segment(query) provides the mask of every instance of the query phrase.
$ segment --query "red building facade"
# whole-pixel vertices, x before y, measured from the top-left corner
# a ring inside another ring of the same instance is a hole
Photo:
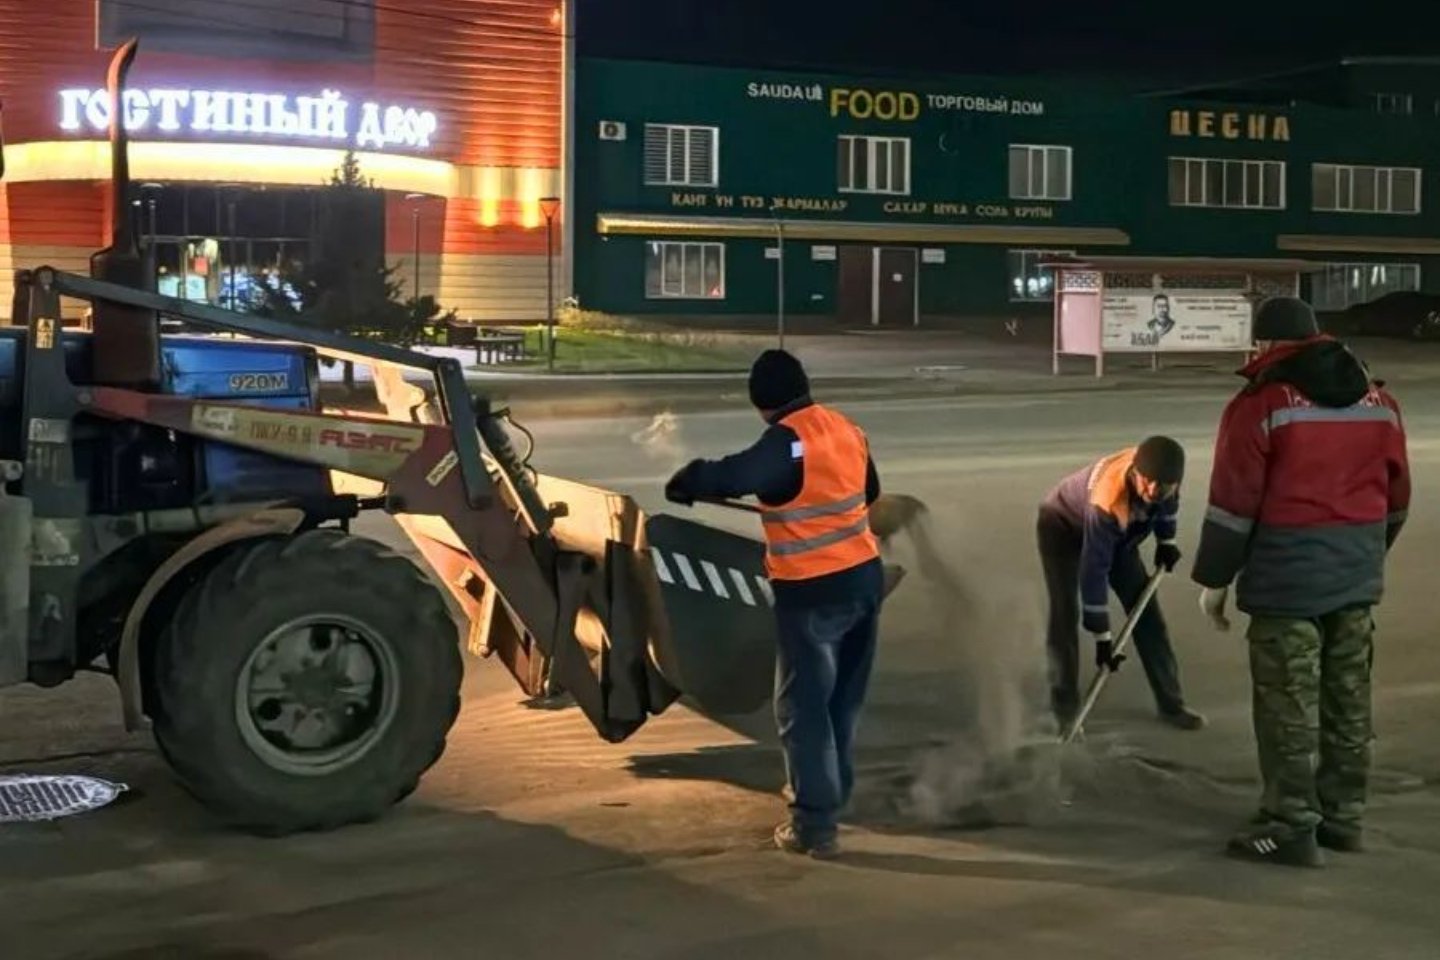
[[[0,99],[5,107],[6,171],[0,190],[0,291],[6,301],[13,268],[46,264],[85,273],[89,255],[105,242],[109,205],[105,65],[116,46],[134,36],[140,44],[122,111],[131,136],[132,205],[141,242],[152,245],[161,292],[225,305],[286,256],[305,256],[316,191],[353,149],[363,175],[385,190],[383,247],[407,294],[416,288],[473,319],[539,319],[546,309],[547,229],[540,199],[561,195],[565,45],[561,0],[102,0],[37,7],[33,0],[0,0]],[[552,236],[558,256],[562,233],[557,219]]]

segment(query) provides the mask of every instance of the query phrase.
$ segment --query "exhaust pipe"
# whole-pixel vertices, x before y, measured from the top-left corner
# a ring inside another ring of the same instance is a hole
[[[90,271],[91,278],[143,290],[149,287],[129,210],[130,178],[128,156],[128,133],[125,128],[123,102],[127,75],[138,50],[138,40],[131,38],[116,51],[110,63],[107,82],[111,111],[109,134],[111,149],[111,212],[109,245],[91,256]],[[161,385],[159,317],[155,312],[97,299],[93,304],[93,381],[98,385],[153,391]]]

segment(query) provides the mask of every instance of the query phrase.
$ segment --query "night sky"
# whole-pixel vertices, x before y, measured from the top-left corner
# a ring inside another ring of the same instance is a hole
[[[1355,55],[1440,55],[1440,11],[1422,12],[1435,5],[1414,2],[1280,3],[1197,0],[1105,3],[1057,2],[1049,0],[881,0],[871,3],[836,0],[577,0],[581,55],[655,59],[735,65],[758,64],[911,72],[1091,75],[1133,79],[1137,87],[1210,82],[1271,72]]]

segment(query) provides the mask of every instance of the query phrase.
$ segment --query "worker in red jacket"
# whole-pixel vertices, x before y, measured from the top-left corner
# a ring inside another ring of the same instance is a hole
[[[1320,866],[1320,846],[1339,851],[1359,851],[1370,761],[1371,721],[1372,608],[1382,597],[1384,559],[1403,524],[1411,496],[1406,441],[1398,403],[1343,344],[1319,333],[1313,310],[1301,300],[1282,296],[1262,303],[1253,321],[1258,357],[1240,372],[1248,383],[1225,409],[1217,437],[1208,506],[1192,575],[1203,588],[1201,608],[1219,630],[1229,629],[1225,611],[1230,583],[1238,578],[1237,607],[1251,617],[1248,633],[1255,731],[1264,791],[1259,817],[1229,842],[1229,853],[1242,858],[1300,866]]]

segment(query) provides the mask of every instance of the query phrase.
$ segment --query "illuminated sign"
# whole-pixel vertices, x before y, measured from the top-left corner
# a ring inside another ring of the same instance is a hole
[[[1174,109],[1169,114],[1169,132],[1172,137],[1186,137],[1215,138],[1230,140],[1271,141],[1287,142],[1291,139],[1288,118],[1282,115],[1271,115],[1260,113],[1201,111]]]
[[[135,133],[147,131],[244,134],[342,141],[361,148],[381,149],[392,146],[427,148],[439,122],[433,112],[370,102],[353,105],[334,90],[325,90],[318,96],[179,89],[125,90],[122,103],[124,128]],[[70,132],[87,128],[100,133],[109,129],[111,109],[107,90],[68,89],[60,91],[61,128]],[[358,106],[358,123],[352,113],[352,106]]]
[[[913,92],[871,91],[863,89],[831,88],[829,100],[830,113],[832,117],[837,116],[843,111],[855,119],[868,119],[909,121],[917,118],[920,112],[920,97]]]
[[[669,204],[674,208],[707,209],[723,212],[740,210],[767,213],[773,216],[781,212],[802,213],[845,213],[851,204],[849,200],[830,197],[792,197],[718,194],[706,192],[670,191]],[[905,217],[954,218],[992,220],[1055,220],[1056,208],[1051,204],[1029,203],[1021,204],[955,201],[886,200],[879,205],[883,215]]]

